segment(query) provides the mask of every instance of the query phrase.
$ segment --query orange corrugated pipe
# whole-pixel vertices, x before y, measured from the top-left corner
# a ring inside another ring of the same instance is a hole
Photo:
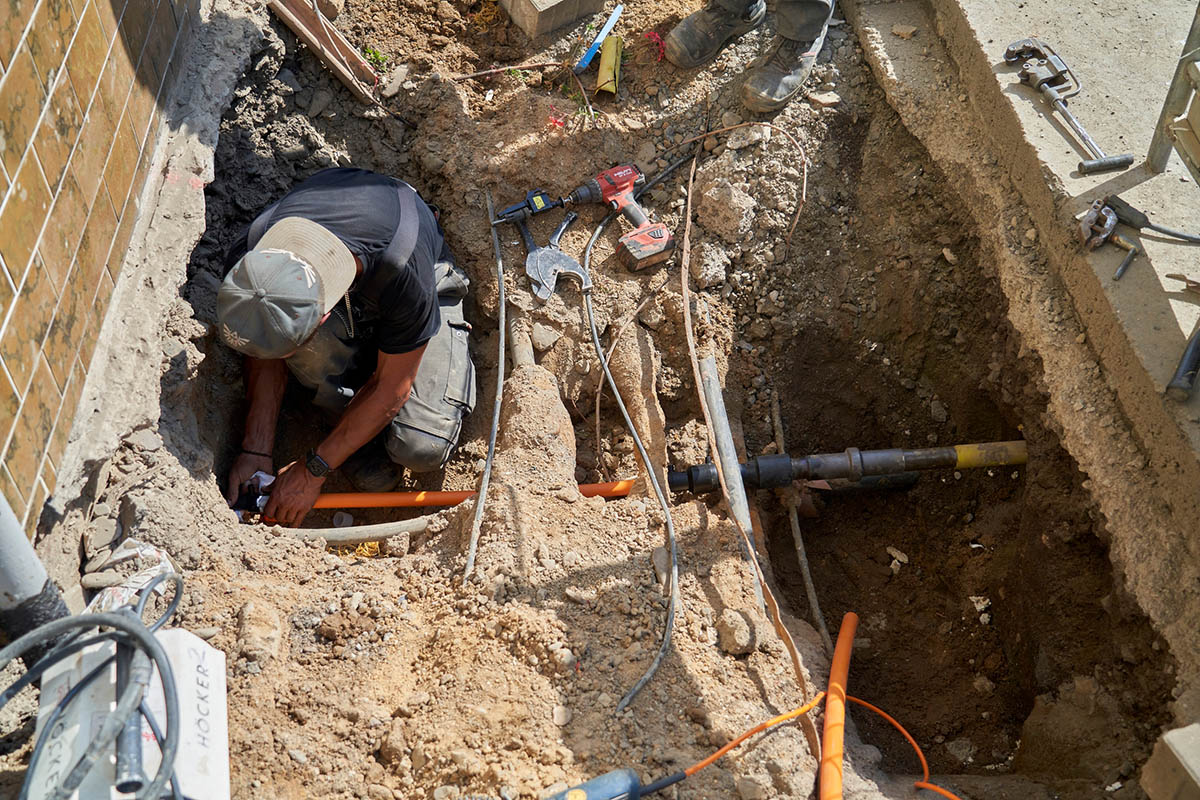
[[[847,612],[843,618],[833,655],[827,692],[823,727],[822,754],[819,776],[819,800],[843,800],[843,762],[846,692],[851,653],[859,617],[852,612]]]
[[[417,492],[351,493],[328,493],[318,496],[313,509],[419,507],[454,506],[476,495],[475,491],[421,491]],[[633,484],[633,479],[606,483],[580,484],[578,488],[583,496],[611,498],[627,496]]]

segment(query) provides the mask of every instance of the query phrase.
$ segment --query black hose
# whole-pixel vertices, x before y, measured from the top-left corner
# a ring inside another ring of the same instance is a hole
[[[56,705],[46,722],[31,754],[26,771],[28,777],[22,785],[17,800],[26,800],[33,783],[28,779],[33,777],[41,754],[48,742],[59,719],[71,702],[97,678],[116,661],[114,655],[105,660],[79,680],[77,684],[70,689]]]
[[[620,712],[629,704],[656,672],[670,647],[676,608],[679,603],[678,574],[678,561],[675,531],[669,505],[656,472],[642,441],[629,415],[608,365],[599,336],[592,307],[590,292],[583,292],[583,299],[592,339],[603,372],[644,466],[652,487],[664,514],[664,519],[670,551],[671,564],[670,591],[663,637],[658,653],[642,676],[617,704],[616,711]]]
[[[150,631],[155,632],[161,628],[163,624],[173,617],[182,599],[183,593],[183,577],[177,573],[165,573],[155,577],[144,587],[140,590],[138,601],[134,607],[134,613],[139,620],[143,619],[144,609],[152,593],[159,584],[167,580],[172,580],[175,584],[175,593],[166,610],[152,623],[147,626]]]
[[[156,719],[151,711],[144,701],[139,708],[141,716],[144,717],[161,751],[164,738]],[[172,796],[173,800],[183,800],[182,796],[178,788],[178,783],[173,770],[170,779]]]
[[[1183,232],[1152,223],[1148,223],[1146,227],[1152,230],[1167,236],[1194,243],[1200,243],[1200,235]]]
[[[503,397],[505,374],[506,340],[507,333],[506,302],[502,253],[494,213],[494,207],[490,190],[486,194],[487,210],[495,255],[498,298],[498,347],[496,388],[492,420],[485,463],[476,497],[463,580],[469,580],[474,568],[487,493],[495,454]]]
[[[73,636],[70,643],[57,646],[39,660],[0,694],[0,708],[4,705],[23,689],[40,679],[43,673],[56,663],[95,644],[120,638],[118,633],[108,632],[82,639]]]
[[[107,715],[86,751],[69,770],[52,795],[57,798],[69,797],[87,776],[103,748],[111,746],[130,714],[136,714],[153,672],[151,665],[158,667],[167,713],[167,733],[162,746],[162,759],[154,779],[136,795],[136,800],[157,800],[171,777],[180,742],[179,702],[173,672],[165,651],[146,625],[132,614],[133,609],[127,608],[114,612],[105,612],[58,619],[28,633],[0,650],[0,670],[29,650],[49,642],[56,642],[65,635],[98,627],[111,628],[115,631],[85,638],[73,637],[67,646],[57,646],[31,670],[0,696],[0,708],[22,688],[38,678],[51,664],[99,641],[115,639],[136,649],[128,686],[121,694],[115,710]],[[154,624],[161,625],[169,615],[165,614]],[[26,784],[32,779],[32,768],[26,775]],[[178,604],[178,597],[168,610],[172,611]],[[177,588],[182,589],[182,582],[177,580]],[[144,601],[137,605],[144,608]]]

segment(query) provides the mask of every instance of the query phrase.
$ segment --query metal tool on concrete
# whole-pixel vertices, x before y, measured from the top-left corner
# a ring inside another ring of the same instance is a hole
[[[579,216],[574,212],[568,212],[545,247],[537,247],[524,220],[519,218],[516,222],[528,251],[526,262],[526,274],[530,278],[532,290],[536,298],[543,302],[549,299],[555,290],[558,277],[565,274],[579,282],[582,291],[590,291],[592,287],[591,279],[576,260],[562,251],[559,245],[562,235]]]
[[[1166,170],[1173,145],[1195,181],[1200,182],[1200,103],[1195,100],[1200,84],[1200,5],[1194,16],[1157,122],[1146,162],[1152,172],[1161,173]]]
[[[796,458],[785,454],[758,456],[739,466],[745,486],[761,489],[787,487],[793,480],[840,479],[859,481],[871,476],[894,475],[936,468],[966,469],[1026,464],[1027,448],[1024,440],[960,445],[941,448],[865,450],[850,447],[842,453],[819,454]],[[705,493],[720,488],[713,464],[701,464],[668,473],[668,487],[675,492]]]
[[[1191,243],[1200,243],[1200,235],[1174,229],[1152,222],[1147,214],[1116,195],[1110,195],[1104,199],[1104,204],[1114,212],[1121,223],[1137,230],[1148,229],[1164,236]]]
[[[651,221],[636,199],[637,190],[645,184],[645,176],[635,165],[622,165],[607,170],[592,178],[569,193],[563,202],[572,204],[602,203],[625,216],[634,229],[619,237],[617,251],[619,260],[630,270],[637,271],[657,264],[671,257],[676,245],[673,235],[664,223]]]
[[[1096,200],[1078,222],[1077,234],[1081,245],[1090,250],[1097,249],[1106,243],[1110,243],[1128,252],[1115,272],[1113,277],[1114,281],[1120,280],[1141,250],[1135,243],[1127,239],[1115,230],[1119,219],[1118,213],[1104,200]]]
[[[1079,162],[1078,171],[1085,175],[1128,168],[1134,161],[1132,153],[1108,157],[1088,133],[1076,117],[1068,110],[1066,101],[1080,92],[1082,86],[1073,72],[1051,46],[1039,39],[1031,37],[1014,42],[1007,47],[1004,56],[1006,62],[1012,64],[1021,63],[1021,68],[1018,74],[1021,82],[1039,91],[1053,108],[1061,115],[1092,157]]]
[[[1166,388],[1166,393],[1168,397],[1177,402],[1184,403],[1190,398],[1200,366],[1200,328],[1197,328],[1190,336],[1174,375]]]

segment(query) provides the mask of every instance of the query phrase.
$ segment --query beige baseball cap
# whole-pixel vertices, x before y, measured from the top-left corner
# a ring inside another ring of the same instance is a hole
[[[265,359],[283,358],[298,349],[318,327],[324,317],[344,296],[355,279],[357,271],[354,256],[338,237],[320,224],[301,217],[287,217],[271,225],[258,242],[230,270],[218,292],[217,309],[222,339],[231,347],[253,357]]]

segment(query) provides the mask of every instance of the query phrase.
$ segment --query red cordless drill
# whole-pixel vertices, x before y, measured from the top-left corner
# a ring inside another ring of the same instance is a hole
[[[645,176],[636,166],[624,165],[606,170],[574,190],[564,199],[565,203],[579,204],[603,202],[621,213],[633,225],[633,230],[620,237],[617,250],[619,260],[630,270],[640,270],[667,260],[675,248],[675,239],[664,223],[651,221],[635,199],[635,189],[645,184]]]

